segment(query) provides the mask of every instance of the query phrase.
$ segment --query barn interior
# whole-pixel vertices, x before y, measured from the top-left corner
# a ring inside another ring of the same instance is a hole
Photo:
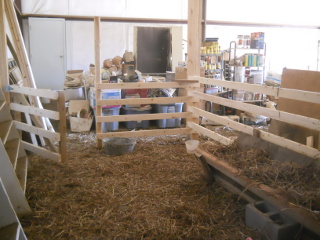
[[[304,5],[291,1],[264,1],[261,7],[251,0],[242,2],[231,0],[221,2],[202,0],[149,1],[145,0],[95,1],[76,1],[2,0],[0,6],[1,87],[0,100],[0,239],[234,239],[257,240],[320,239],[320,74],[319,70],[320,44],[320,22],[317,18],[317,0],[307,0]]]

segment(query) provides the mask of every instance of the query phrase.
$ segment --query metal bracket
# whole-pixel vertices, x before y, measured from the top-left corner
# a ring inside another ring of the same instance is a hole
[[[9,92],[14,89],[8,84],[6,84],[5,87],[5,92]]]

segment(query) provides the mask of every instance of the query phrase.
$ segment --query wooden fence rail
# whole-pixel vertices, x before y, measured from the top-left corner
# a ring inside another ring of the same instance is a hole
[[[315,103],[320,104],[320,92],[314,92],[298,90],[285,88],[279,88],[277,87],[260,85],[236,82],[221,80],[214,79],[194,76],[193,75],[192,79],[197,80],[202,84],[214,85],[231,89],[243,90],[251,92],[264,94],[266,95],[273,96],[276,98],[280,98],[280,97],[298,100],[306,102]]]

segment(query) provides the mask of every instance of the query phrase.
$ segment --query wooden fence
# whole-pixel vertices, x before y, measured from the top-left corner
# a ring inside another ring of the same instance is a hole
[[[18,99],[14,102],[10,103],[10,109],[16,112],[22,113],[26,116],[27,124],[16,119],[14,122],[15,127],[19,130],[30,133],[32,139],[32,143],[24,141],[21,142],[25,150],[35,153],[39,155],[55,161],[62,162],[67,160],[66,131],[66,113],[64,91],[55,91],[39,89],[11,85],[7,87],[7,91],[16,95],[15,99]],[[26,99],[25,95],[36,97],[41,97],[56,101],[57,101],[57,111],[49,110],[24,104],[21,100]],[[42,117],[59,121],[59,129],[57,133],[50,129],[48,130],[40,126],[34,125],[27,120],[28,116],[31,116],[31,118]],[[44,139],[45,146],[41,147],[37,140]],[[58,142],[58,147],[56,147],[54,142]]]
[[[235,89],[267,94],[275,97],[284,96],[290,99],[296,99],[300,97],[305,101],[320,104],[320,94],[316,92],[310,92],[298,90],[280,88],[242,83],[224,81],[207,78],[194,77],[193,80],[200,81],[197,84],[192,81],[153,83],[114,83],[96,84],[97,89],[115,89],[113,88],[126,89],[165,88],[180,88],[189,90],[189,96],[183,96],[168,98],[146,98],[124,99],[115,99],[109,100],[97,98],[97,106],[110,105],[141,104],[163,104],[183,102],[187,105],[187,111],[179,113],[144,114],[134,115],[104,116],[97,116],[96,123],[119,121],[135,121],[176,118],[183,118],[187,119],[186,128],[164,129],[117,132],[106,132],[108,133],[97,132],[97,138],[101,140],[102,138],[123,136],[130,137],[182,134],[199,133],[227,145],[232,144],[232,140],[206,128],[193,121],[187,121],[191,118],[205,117],[218,123],[259,138],[313,158],[320,158],[320,151],[314,147],[299,143],[241,123],[230,120],[191,105],[193,103],[197,103],[201,100],[209,101],[221,105],[264,116],[284,122],[309,128],[316,131],[320,131],[320,120],[277,110],[228,99],[222,97],[210,95],[197,90],[200,83]]]

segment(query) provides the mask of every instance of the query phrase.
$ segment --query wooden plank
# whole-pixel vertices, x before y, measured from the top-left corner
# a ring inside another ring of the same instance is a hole
[[[246,133],[253,136],[254,128],[243,124],[232,120],[231,119],[227,119],[220,116],[203,110],[199,108],[193,108],[192,112],[196,113],[197,114],[208,119],[229,127],[242,132]]]
[[[24,86],[31,87],[35,87],[35,83],[31,68],[31,66],[29,60],[27,56],[27,52],[25,47],[23,39],[18,22],[13,4],[11,0],[4,0],[5,4],[5,10],[8,22],[12,36],[13,40],[13,44],[15,48],[15,51],[19,59],[15,59],[19,62],[20,69],[23,75],[24,79]]]
[[[278,98],[280,97],[289,99],[293,99],[297,100],[311,103],[320,104],[320,94],[319,92],[315,92],[299,90],[286,88],[279,88],[279,91]]]
[[[191,128],[198,133],[208,137],[221,143],[225,145],[231,145],[233,142],[234,141],[221,135],[217,133],[199,125],[194,123],[195,122],[187,122],[187,127],[189,127]]]
[[[101,42],[100,35],[100,29],[101,31],[100,23],[100,17],[94,17],[94,42],[95,62],[95,84],[101,84],[102,80],[101,79],[101,63],[100,50],[101,52],[100,43]],[[101,122],[96,122],[96,131],[97,135],[102,133],[102,126]],[[101,89],[96,89],[96,103],[98,103],[101,99]],[[102,109],[101,105],[97,105],[96,108],[96,116],[99,117],[102,115]],[[97,146],[98,148],[102,148],[102,140],[97,138]]]
[[[184,103],[193,102],[197,101],[191,96],[181,96],[179,97],[169,97],[149,98],[140,98],[120,99],[107,99],[97,100],[97,106],[110,105],[118,105],[137,104],[163,104],[180,103]]]
[[[260,130],[260,138],[267,141],[271,142],[280,146],[291,150],[307,156],[316,159],[318,159],[320,155],[320,151],[314,148],[296,142],[285,138],[283,137],[278,136],[271,133]]]
[[[310,136],[306,138],[306,145],[309,147],[313,147],[314,143],[314,137],[312,136]]]
[[[37,146],[39,145],[36,137],[34,133],[30,132],[29,133],[33,144]],[[33,126],[32,123],[31,117],[30,115],[25,113],[25,117],[26,121],[29,126]],[[46,145],[45,144],[45,142],[43,138],[41,136],[40,139],[42,146]]]
[[[24,149],[39,155],[43,157],[47,158],[54,161],[60,162],[61,160],[60,154],[52,152],[43,148],[35,146],[27,142],[23,141],[21,141],[21,144]]]
[[[5,16],[5,10],[4,1],[1,1],[0,4],[0,83],[0,87],[5,90],[5,85],[9,84],[9,77],[8,66],[7,47],[6,35]],[[10,98],[8,93],[5,93],[5,98],[8,103],[10,102]]]
[[[4,106],[6,103],[6,101],[0,101],[0,112],[1,110]]]
[[[143,114],[123,115],[109,116],[105,116],[95,117],[97,118],[96,121],[99,122],[113,122],[132,121],[152,120],[163,119],[169,119],[186,118],[192,115],[192,113],[190,112],[182,112],[180,113],[167,113]]]
[[[153,82],[147,83],[143,82],[133,83],[100,83],[95,85],[96,90],[97,89],[146,89],[161,88],[165,89],[170,88],[182,88],[199,87],[199,83],[190,83],[186,82],[182,83],[174,81],[175,82]]]
[[[43,109],[40,109],[36,107],[26,106],[20,104],[12,103],[10,105],[10,109],[16,111],[22,112],[33,115],[46,117],[52,119],[57,120],[61,119],[59,117],[59,113],[55,111]]]
[[[16,165],[18,157],[20,143],[20,139],[18,138],[10,141],[6,142],[5,147],[6,151],[11,162],[14,169],[16,166]]]
[[[60,141],[60,133],[54,132],[48,131],[50,130],[45,130],[41,128],[29,125],[30,124],[23,123],[18,121],[14,121],[14,125],[16,128],[17,129],[27,132],[36,134],[37,135],[50,139],[54,141]]]
[[[41,97],[50,99],[57,100],[58,98],[58,92],[44,89],[38,89],[27,87],[23,87],[12,85],[10,85],[10,92],[19,93],[28,95]]]
[[[24,193],[25,193],[26,188],[27,176],[28,161],[28,157],[27,156],[23,156],[25,157],[18,158],[16,167],[15,171],[21,187]]]
[[[200,83],[205,84],[219,86],[231,89],[234,89],[243,90],[256,93],[260,93],[273,96],[277,96],[278,94],[278,88],[269,86],[265,86],[254,84],[242,83],[238,82],[228,81],[216,79],[194,76],[191,78],[198,80],[199,80]]]
[[[12,126],[13,122],[12,120],[6,120],[8,121],[1,122],[0,125],[0,130],[1,128],[0,135],[0,139],[5,143],[9,134],[9,132]]]
[[[269,117],[280,121],[289,123],[301,126],[320,131],[320,120],[293,114],[286,112],[258,106],[224,98],[206,94],[198,92],[193,92],[193,96],[199,97],[199,98],[219,104],[230,107],[238,109],[244,111],[260,115]]]
[[[165,129],[147,130],[131,131],[117,132],[97,133],[97,135],[96,137],[101,140],[102,139],[112,137],[144,137],[157,136],[176,135],[183,135],[190,134],[192,130],[189,128],[176,128],[172,129]]]
[[[68,158],[67,151],[67,137],[66,133],[67,129],[66,115],[65,100],[65,96],[64,91],[59,91],[58,94],[59,94],[58,107],[59,114],[60,118],[59,125],[59,132],[60,136],[59,147],[59,152],[61,156],[61,160],[62,162],[66,162]]]

